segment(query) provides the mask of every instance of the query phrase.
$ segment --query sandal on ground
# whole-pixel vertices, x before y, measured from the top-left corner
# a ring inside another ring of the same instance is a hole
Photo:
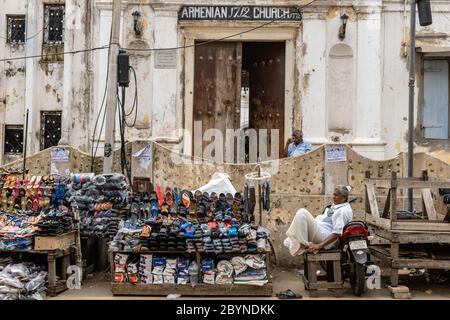
[[[280,299],[299,299],[303,298],[302,295],[298,294],[297,294],[290,289],[287,290],[282,292],[277,293],[276,296]]]

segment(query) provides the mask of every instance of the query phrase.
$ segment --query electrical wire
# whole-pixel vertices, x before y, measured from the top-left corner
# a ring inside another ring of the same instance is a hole
[[[28,37],[26,37],[27,35],[25,34],[25,41],[31,40],[32,39],[39,35],[41,32],[48,28],[48,24],[47,26],[43,27],[32,36]],[[0,35],[0,38],[7,40],[8,40],[8,38]],[[24,44],[25,42],[24,43],[20,43],[20,44]],[[26,22],[25,23],[26,25]]]
[[[280,19],[275,19],[241,32],[237,33],[217,39],[210,40],[189,45],[175,47],[169,48],[156,48],[144,49],[132,48],[120,47],[120,43],[112,43],[108,46],[99,47],[95,48],[67,52],[63,52],[60,54],[66,55],[71,54],[75,54],[97,50],[108,49],[112,44],[117,45],[122,49],[130,51],[156,51],[177,50],[206,45],[208,44],[222,41],[260,29],[275,22]],[[28,56],[12,58],[8,58],[0,59],[0,62],[14,60],[20,60],[34,58],[38,58],[43,57],[48,55],[37,55],[33,56]],[[310,2],[298,8],[297,9],[300,14],[300,10],[320,0],[311,0]],[[49,57],[55,54],[48,54]],[[287,15],[286,13],[283,17]]]
[[[99,144],[105,121],[106,116],[106,112],[104,112],[104,113],[97,143],[95,147],[95,152],[94,149],[95,139],[95,135],[97,128],[99,119],[105,104],[107,93],[109,78],[109,68],[108,66],[107,71],[104,92],[101,105],[99,110],[97,116],[93,133],[91,145],[91,154],[92,158],[91,165],[91,172],[94,172],[94,169],[95,157],[97,153]],[[112,40],[112,27],[111,25],[109,44],[108,56],[107,65],[109,66],[111,51],[110,49]]]
[[[23,60],[37,58],[43,58],[48,56],[63,55],[76,54],[80,53],[91,52],[100,50],[109,49],[110,45],[104,45],[106,46],[96,47],[94,48],[77,50],[64,52],[59,53],[45,54],[36,55],[19,57],[10,58],[6,58],[0,59],[0,62],[12,61],[17,60]]]
[[[118,108],[119,118],[119,124],[121,143],[120,153],[121,157],[121,167],[122,173],[127,175],[128,178],[130,182],[131,180],[131,171],[129,167],[128,166],[126,158],[125,131],[125,127],[126,123],[124,115],[125,115],[125,107],[124,103],[125,99],[125,87],[121,87],[122,89],[122,99],[119,98],[119,87],[118,85],[116,92],[117,99],[119,104],[115,106],[120,108]]]
[[[133,107],[132,108],[128,114],[126,114],[126,117],[130,116],[133,112],[136,105],[137,93],[137,78],[135,69],[131,66],[129,66],[129,70],[132,70],[134,74],[135,84],[135,95],[133,103]]]
[[[125,116],[127,116],[128,116],[132,114],[133,110],[135,110],[135,115],[133,123],[130,126],[127,122],[125,117],[125,120],[124,120],[127,127],[134,127],[136,123],[138,114],[138,88],[137,75],[135,69],[131,66],[128,68],[133,71],[135,84],[135,94],[134,99],[133,106],[129,114]]]
[[[43,29],[40,29],[37,33],[32,36],[29,37],[25,39],[27,41],[32,39],[39,35],[45,28],[41,28]]]
[[[170,48],[149,48],[145,49],[131,48],[126,48],[122,47],[121,49],[129,51],[149,52],[160,51],[173,50],[177,50],[201,46],[217,42],[219,42],[245,34],[262,28],[275,22],[280,19],[274,19],[267,22],[247,30],[237,33],[220,38],[206,41],[192,44],[192,45],[179,46]],[[319,0],[313,0],[308,3],[296,9],[301,14],[300,10],[312,4]],[[281,17],[284,17],[288,14],[285,14]],[[119,43],[115,45],[120,45]]]

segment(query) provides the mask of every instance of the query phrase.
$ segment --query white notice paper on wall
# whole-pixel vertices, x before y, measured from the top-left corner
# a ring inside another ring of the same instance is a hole
[[[153,152],[152,149],[152,144],[150,144],[148,145],[142,149],[136,152],[132,155],[133,157],[138,159],[140,165],[142,169],[147,169],[151,162]]]
[[[326,162],[343,162],[347,161],[346,153],[346,149],[343,145],[338,147],[330,147],[326,148],[325,153]]]
[[[156,69],[176,69],[177,65],[177,51],[175,50],[159,50],[155,52],[154,63],[155,70]]]
[[[65,148],[52,148],[51,153],[51,162],[53,163],[64,162],[68,162],[69,160],[69,150]]]

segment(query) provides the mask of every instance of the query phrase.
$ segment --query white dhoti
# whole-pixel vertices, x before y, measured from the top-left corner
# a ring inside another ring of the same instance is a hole
[[[320,225],[308,210],[301,208],[296,214],[289,228],[286,233],[287,237],[284,242],[284,244],[289,250],[290,254],[294,256],[299,250],[301,245],[306,246],[310,243],[320,243],[323,239],[323,234],[322,229]]]

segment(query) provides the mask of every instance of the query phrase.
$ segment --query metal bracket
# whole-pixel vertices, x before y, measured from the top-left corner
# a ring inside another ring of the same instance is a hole
[[[112,155],[112,147],[110,143],[106,143],[104,149],[104,156],[108,158],[109,157]]]

